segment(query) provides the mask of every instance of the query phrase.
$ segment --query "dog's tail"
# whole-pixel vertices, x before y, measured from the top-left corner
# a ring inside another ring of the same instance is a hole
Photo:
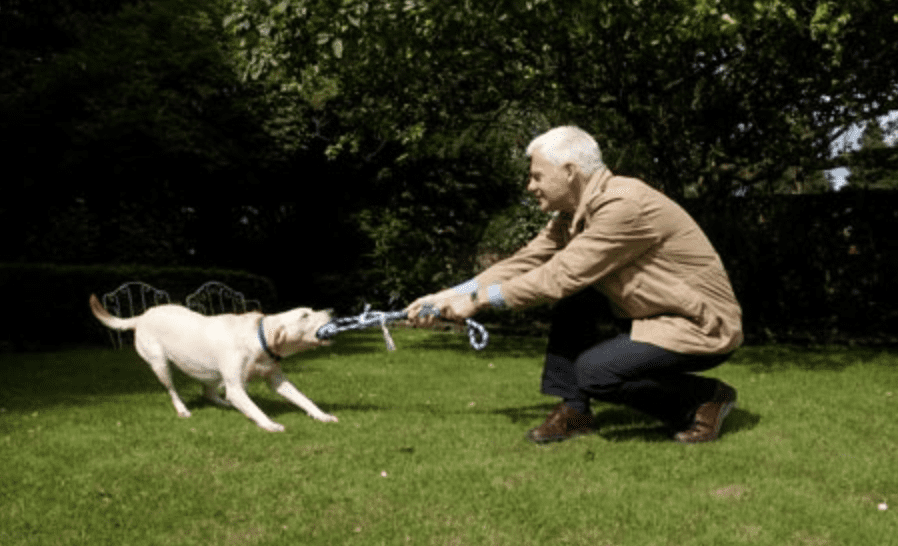
[[[113,316],[106,310],[94,294],[90,295],[90,307],[92,312],[97,319],[105,325],[110,328],[118,330],[133,330],[137,324],[137,317],[126,319]]]

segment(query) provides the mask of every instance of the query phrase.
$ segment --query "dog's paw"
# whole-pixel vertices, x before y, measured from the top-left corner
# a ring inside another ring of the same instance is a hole
[[[178,410],[177,412],[179,417],[182,418],[188,418],[192,415],[190,411],[186,409],[182,409],[184,410]]]
[[[328,414],[320,414],[322,415],[317,415],[311,416],[315,419],[322,422],[338,422],[338,418],[335,416]]]
[[[264,425],[260,425],[262,428],[270,432],[282,432],[286,429],[284,426],[276,422],[272,422]]]

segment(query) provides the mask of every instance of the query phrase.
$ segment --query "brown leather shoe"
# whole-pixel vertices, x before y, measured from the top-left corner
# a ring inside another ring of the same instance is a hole
[[[583,414],[561,402],[552,410],[544,423],[528,432],[528,437],[532,442],[543,443],[565,440],[577,435],[591,432],[592,428],[593,418],[591,414]]]
[[[717,440],[724,420],[729,413],[736,405],[737,393],[734,388],[718,380],[715,392],[711,400],[701,405],[696,411],[692,425],[687,429],[674,434],[674,438],[677,442],[689,444]]]

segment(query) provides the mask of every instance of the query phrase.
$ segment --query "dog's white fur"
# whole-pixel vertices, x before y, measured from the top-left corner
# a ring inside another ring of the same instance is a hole
[[[246,382],[256,377],[265,377],[271,389],[307,412],[312,418],[326,422],[337,422],[337,417],[325,413],[288,381],[278,362],[266,353],[258,336],[259,321],[264,319],[264,336],[271,351],[281,358],[301,351],[327,344],[314,336],[318,329],[330,320],[328,312],[298,308],[279,314],[262,316],[259,312],[205,316],[178,305],[164,305],[153,307],[140,316],[125,319],[113,316],[104,308],[94,294],[90,296],[90,306],[94,315],[107,327],[118,330],[135,330],[135,347],[140,356],[147,361],[158,378],[168,391],[178,415],[185,418],[191,415],[174,388],[168,363],[173,361],[183,372],[204,383],[204,395],[215,404],[226,407],[233,406],[262,428],[274,432],[284,431],[284,427],[268,418],[249,397],[245,390]],[[225,389],[225,401],[217,392],[222,385]]]

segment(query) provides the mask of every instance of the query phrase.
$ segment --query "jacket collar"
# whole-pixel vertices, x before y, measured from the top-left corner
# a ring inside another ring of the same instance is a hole
[[[613,175],[609,169],[603,165],[595,172],[590,177],[583,187],[579,197],[577,209],[574,214],[569,228],[571,236],[575,235],[578,230],[578,226],[588,213],[587,206],[591,198],[604,192],[607,188],[609,182]]]

